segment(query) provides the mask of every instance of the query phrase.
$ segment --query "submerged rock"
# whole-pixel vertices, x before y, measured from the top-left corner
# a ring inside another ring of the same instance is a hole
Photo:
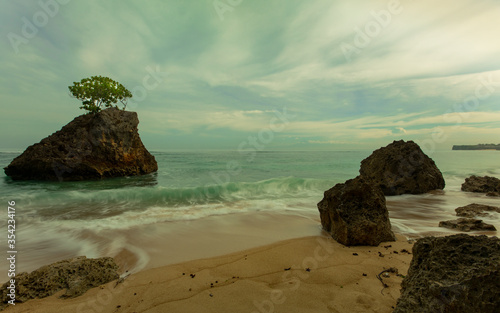
[[[413,256],[408,273],[402,283],[401,296],[398,300],[394,313],[418,312],[423,313],[455,313],[470,312],[493,313],[500,312],[500,303],[498,296],[500,292],[500,241],[497,237],[477,236],[472,236],[462,234],[444,237],[428,237],[420,239],[413,246]]]
[[[484,216],[488,215],[488,214],[484,212],[495,212],[500,213],[500,207],[496,207],[487,205],[483,205],[474,203],[466,206],[460,207],[455,209],[456,215],[462,217],[467,217],[471,218],[477,216]]]
[[[370,156],[361,162],[360,172],[361,176],[368,180],[372,181],[381,188],[385,195],[416,194],[421,194],[433,190],[445,188],[445,182],[442,174],[433,160],[423,153],[419,146],[412,141],[402,141],[395,141],[387,146],[374,151]]]
[[[16,302],[25,302],[31,299],[48,297],[65,288],[66,292],[60,298],[72,298],[84,294],[88,289],[99,286],[119,278],[117,271],[119,266],[109,257],[94,259],[88,259],[83,256],[75,258],[64,260],[50,265],[44,266],[30,273],[21,273],[15,276],[16,288]],[[1,295],[1,306],[5,307],[10,299],[7,288],[11,282],[7,282],[2,286]]]
[[[439,222],[439,227],[443,227],[451,229],[455,229],[466,232],[473,231],[496,231],[496,229],[493,225],[484,223],[482,220],[471,218],[460,218],[456,220],[443,221]]]
[[[487,176],[481,177],[473,175],[470,177],[465,179],[465,182],[462,184],[461,189],[462,191],[473,192],[483,193],[496,192],[500,192],[500,179],[493,177]]]
[[[116,108],[110,108],[95,114],[87,114],[79,116],[55,133],[26,149],[23,154],[17,157],[4,169],[6,174],[16,180],[83,180],[125,176],[134,176],[146,174],[157,171],[158,167],[155,158],[145,148],[139,136],[137,128],[139,121],[136,113],[120,110]]]
[[[384,195],[381,189],[371,183],[359,177],[334,186],[334,187],[324,192],[324,198],[317,204],[320,214],[321,222],[324,229],[332,235],[332,237],[340,243],[348,246],[353,245],[369,245],[376,246],[380,243],[386,241],[394,241],[395,237],[392,231],[387,209]]]

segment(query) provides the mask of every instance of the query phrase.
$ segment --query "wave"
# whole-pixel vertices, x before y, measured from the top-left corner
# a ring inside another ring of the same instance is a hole
[[[24,208],[25,216],[46,219],[68,220],[75,219],[92,219],[106,218],[122,214],[126,212],[139,212],[154,208],[172,209],[190,206],[200,206],[214,204],[224,204],[247,200],[268,200],[275,201],[280,199],[305,198],[312,196],[321,198],[325,190],[333,186],[335,182],[328,180],[299,178],[295,177],[281,177],[255,182],[232,182],[219,185],[210,185],[191,187],[174,188],[162,186],[144,187],[135,187],[94,191],[80,190],[64,190],[30,194],[23,195],[20,203]]]

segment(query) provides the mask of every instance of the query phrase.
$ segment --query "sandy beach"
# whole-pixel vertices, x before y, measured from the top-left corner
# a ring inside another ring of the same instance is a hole
[[[383,273],[382,278],[387,287],[385,289],[377,277],[384,269],[397,268],[399,274],[406,275],[411,259],[412,244],[399,235],[396,242],[383,243],[377,247],[344,247],[325,234],[321,236],[311,236],[287,240],[222,256],[185,262],[146,270],[130,275],[119,284],[115,281],[89,291],[82,296],[67,300],[58,299],[62,292],[44,299],[38,299],[8,307],[5,312],[148,312],[374,312],[391,312],[400,294],[400,284],[403,278],[395,273],[389,273],[387,278]]]

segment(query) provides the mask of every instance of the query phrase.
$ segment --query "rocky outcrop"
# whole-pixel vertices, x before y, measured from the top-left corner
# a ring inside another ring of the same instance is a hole
[[[72,298],[84,294],[88,289],[99,286],[119,278],[117,271],[119,267],[112,258],[107,257],[95,259],[88,259],[85,257],[78,257],[72,259],[64,260],[50,265],[44,266],[30,273],[21,273],[15,276],[15,283],[16,289],[15,298],[16,302],[25,302],[31,299],[48,297],[61,290],[67,290],[60,298]],[[10,299],[9,295],[9,281],[2,286],[0,307],[5,307]]]
[[[480,177],[474,175],[465,179],[464,183],[462,184],[461,189],[462,191],[473,192],[483,193],[496,192],[500,192],[500,179],[493,177],[488,176]]]
[[[322,227],[333,236],[332,237],[340,243],[348,246],[353,245],[369,245],[376,246],[380,243],[386,241],[394,241],[395,237],[392,232],[384,195],[381,189],[371,183],[359,177],[334,186],[334,187],[324,192],[324,197],[318,204]]]
[[[486,193],[486,196],[493,197],[500,197],[500,192],[490,192]]]
[[[6,174],[16,180],[86,180],[113,177],[141,175],[157,171],[158,167],[155,158],[145,148],[139,136],[137,127],[139,122],[137,113],[120,110],[116,108],[109,108],[98,113],[82,115],[76,118],[57,132],[29,147],[21,155],[16,158],[4,169]]]
[[[379,186],[386,195],[415,194],[421,194],[433,190],[445,188],[445,182],[442,174],[432,159],[425,155],[418,145],[412,141],[402,141],[395,141],[387,146],[374,151],[370,156],[361,162],[360,172],[361,176]]]
[[[423,313],[439,313],[444,312],[451,313],[474,312],[489,313],[500,312],[500,302],[498,298],[500,291],[500,241],[497,237],[477,236],[470,236],[462,234],[444,237],[428,237],[420,239],[413,246],[413,256],[408,273],[402,283],[401,296],[398,300],[394,313],[418,312]]]
[[[500,207],[498,207],[473,203],[466,206],[460,207],[455,209],[456,215],[462,217],[466,217],[471,218],[477,216],[485,216],[489,214],[485,213],[486,212],[495,212],[500,213]]]
[[[472,231],[496,231],[496,229],[493,225],[485,223],[481,220],[473,218],[460,218],[456,220],[442,221],[439,223],[439,227],[443,227],[451,229],[454,229],[467,232]]]

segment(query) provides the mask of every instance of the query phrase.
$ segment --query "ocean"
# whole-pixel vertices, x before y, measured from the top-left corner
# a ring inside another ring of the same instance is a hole
[[[135,272],[140,270],[193,259],[209,257],[291,238],[321,234],[319,215],[316,205],[323,197],[323,192],[336,184],[357,176],[361,160],[369,156],[372,151],[262,151],[250,156],[234,151],[167,152],[151,151],[156,158],[159,168],[157,173],[144,176],[82,182],[15,182],[2,173],[0,193],[5,217],[1,221],[0,247],[7,251],[7,213],[8,201],[16,201],[16,228],[17,272],[28,271],[62,259],[83,255],[89,257],[113,256],[124,270]],[[445,191],[419,195],[387,196],[387,203],[394,232],[412,238],[428,235],[450,234],[455,232],[438,227],[438,221],[456,219],[454,208],[472,203],[477,203],[500,206],[500,199],[460,191],[461,184],[471,175],[486,175],[500,177],[499,151],[435,151],[430,155],[443,173],[446,183]],[[0,165],[5,168],[20,152],[1,152]],[[500,215],[495,213],[481,219],[500,228]],[[6,282],[8,264],[5,260],[0,263],[0,270]],[[492,236],[497,232],[481,232]]]

